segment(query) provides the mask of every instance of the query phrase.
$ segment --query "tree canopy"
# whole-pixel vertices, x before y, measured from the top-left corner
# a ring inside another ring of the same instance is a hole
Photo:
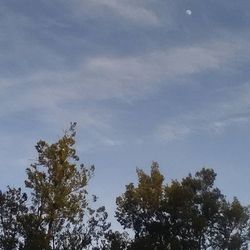
[[[116,216],[121,225],[126,229],[133,229],[135,237],[129,249],[235,249],[247,249],[247,243],[249,239],[249,211],[247,207],[242,206],[236,198],[231,202],[227,201],[225,197],[218,188],[214,186],[216,175],[213,170],[204,168],[193,176],[191,174],[179,181],[175,180],[168,184],[163,184],[164,178],[160,172],[158,164],[155,162],[152,164],[150,176],[141,170],[137,170],[138,181],[137,187],[132,183],[126,186],[126,191],[121,196],[117,198],[117,207]]]
[[[125,191],[116,200],[117,207],[115,217],[125,231],[112,231],[108,222],[108,215],[104,206],[95,206],[96,196],[91,196],[88,192],[88,184],[94,173],[94,166],[87,167],[79,162],[79,158],[75,149],[76,123],[73,123],[55,143],[50,144],[42,139],[36,144],[37,158],[26,170],[27,176],[24,184],[29,192],[25,193],[19,188],[7,187],[7,191],[0,191],[0,249],[7,250],[80,250],[84,249],[101,250],[192,250],[214,249],[223,250],[239,250],[248,249],[248,243],[250,239],[250,225],[249,208],[242,205],[236,197],[230,202],[217,186],[215,186],[216,174],[213,169],[205,168],[180,180],[175,180],[165,183],[165,179],[157,162],[153,162],[150,174],[145,173],[142,169],[137,169],[138,182],[126,184]]]

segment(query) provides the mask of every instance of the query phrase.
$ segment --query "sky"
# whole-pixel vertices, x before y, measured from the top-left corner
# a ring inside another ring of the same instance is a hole
[[[115,208],[115,198],[125,191],[125,185],[131,182],[136,182],[136,167],[149,172],[152,161],[158,162],[167,182],[173,179],[179,179],[204,167],[213,168],[217,174],[216,184],[229,199],[236,195],[243,204],[250,204],[250,71],[250,1],[243,0],[71,0],[1,0],[0,5],[0,168],[0,188],[4,189],[7,185],[24,187],[25,170],[36,158],[35,143],[41,139],[53,143],[63,135],[63,131],[69,127],[70,122],[77,122],[77,148],[81,161],[87,165],[95,164],[95,175],[90,184],[90,190],[99,197],[99,202],[105,205],[112,219]]]

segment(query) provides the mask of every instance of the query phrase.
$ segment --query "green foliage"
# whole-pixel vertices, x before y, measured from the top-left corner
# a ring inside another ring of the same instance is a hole
[[[117,208],[116,215],[117,219],[121,224],[125,228],[130,228],[134,230],[136,237],[144,234],[147,229],[147,225],[156,220],[156,217],[161,205],[161,201],[163,197],[163,182],[164,178],[159,171],[159,167],[157,163],[153,163],[150,176],[146,175],[142,170],[137,169],[137,173],[139,182],[137,188],[131,183],[126,186],[126,192],[121,196],[117,198]]]
[[[56,143],[50,144],[44,141],[39,141],[36,146],[38,157],[37,161],[27,169],[27,180],[25,181],[26,187],[31,189],[32,202],[31,211],[32,211],[30,219],[34,219],[33,224],[40,237],[35,237],[35,235],[28,234],[32,240],[27,241],[33,244],[34,238],[40,238],[44,245],[44,249],[83,249],[94,240],[97,242],[110,225],[106,223],[107,215],[104,207],[94,210],[91,209],[87,197],[88,193],[86,188],[89,180],[93,174],[94,166],[87,168],[82,164],[78,164],[79,158],[74,147],[75,143],[75,129],[76,123],[73,123],[68,131]]]
[[[28,210],[26,206],[27,195],[24,193],[22,193],[20,188],[18,189],[8,187],[7,191],[5,192],[0,191],[0,249],[9,250],[15,249],[22,246],[21,226],[22,216],[26,214]]]
[[[113,232],[114,231],[110,230],[105,234],[106,241],[104,245],[101,249],[104,250],[126,250],[130,244],[130,242],[128,233],[125,232],[121,233],[117,231]]]
[[[39,249],[41,250],[50,249],[49,242],[46,235],[45,229],[41,227],[41,221],[39,217],[35,214],[33,214],[30,210],[30,212],[22,216],[21,221],[21,233],[24,240],[23,241],[23,245],[18,249],[21,250],[30,250]]]
[[[150,174],[146,174],[143,170],[137,169],[138,184],[128,184],[124,193],[117,198],[116,218],[123,227],[134,232],[134,238],[130,240],[128,232],[113,232],[107,222],[108,215],[104,206],[93,209],[93,203],[97,201],[95,196],[91,200],[87,191],[88,183],[94,172],[94,166],[88,168],[81,164],[75,150],[75,122],[57,142],[50,144],[44,141],[39,141],[36,146],[38,155],[37,159],[27,170],[27,177],[25,184],[30,191],[29,207],[27,203],[28,197],[18,189],[8,187],[6,192],[0,192],[0,249],[7,250],[80,250],[84,249],[99,250],[193,250],[199,249],[232,250],[239,250],[248,249],[248,243],[250,239],[250,225],[249,208],[244,206],[235,198],[230,203],[215,185],[216,173],[211,169],[202,169],[193,176],[191,174],[179,181],[174,180],[167,184],[164,183],[164,177],[161,173],[157,163],[153,161]]]
[[[126,186],[126,192],[117,198],[117,208],[116,215],[117,219],[124,228],[133,229],[135,234],[135,238],[129,249],[156,249],[154,250],[166,249],[246,249],[247,243],[249,239],[249,219],[248,208],[241,205],[236,198],[232,203],[226,201],[225,196],[221,194],[220,190],[213,185],[217,174],[211,169],[203,169],[195,174],[195,176],[190,175],[180,181],[175,180],[168,185],[163,184],[164,179],[159,170],[158,164],[154,162],[151,168],[151,174],[147,175],[141,170],[137,170],[138,182],[137,186],[131,183]]]
[[[249,211],[248,207],[245,207],[241,205],[237,198],[233,198],[235,199],[231,202],[225,202],[222,207],[222,215],[218,220],[217,228],[215,236],[216,239],[212,245],[213,248],[226,249],[232,250],[243,249],[248,249],[248,242],[250,237],[249,232],[250,234],[249,227]]]

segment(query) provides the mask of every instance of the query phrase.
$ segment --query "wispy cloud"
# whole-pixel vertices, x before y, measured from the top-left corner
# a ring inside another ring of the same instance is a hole
[[[142,96],[149,91],[156,90],[159,86],[168,84],[177,77],[199,73],[203,71],[216,70],[228,63],[233,56],[239,49],[233,44],[229,43],[217,42],[196,46],[184,47],[178,48],[164,49],[141,56],[133,57],[123,57],[119,58],[111,57],[95,57],[90,59],[84,66],[84,75],[87,76],[85,83],[91,82],[92,86],[104,87],[108,90],[108,97],[117,96],[120,98],[124,97],[127,98]],[[100,92],[104,95],[107,94],[104,90]],[[97,71],[99,75],[95,75]]]
[[[217,72],[234,61],[236,53],[239,57],[247,52],[248,42],[237,39],[231,41],[227,40],[212,39],[183,46],[177,45],[173,46],[163,45],[142,51],[138,48],[139,53],[131,53],[125,54],[108,52],[102,53],[95,52],[89,53],[81,51],[80,42],[90,42],[87,37],[99,29],[94,30],[82,28],[80,21],[87,27],[90,16],[89,12],[85,19],[65,19],[58,15],[55,19],[47,13],[41,16],[38,21],[32,19],[32,13],[26,17],[23,13],[18,13],[6,8],[3,12],[1,26],[3,31],[1,39],[8,49],[2,49],[2,66],[7,60],[6,68],[10,69],[8,76],[2,75],[0,79],[0,96],[1,100],[0,117],[10,117],[16,113],[30,113],[32,117],[46,124],[57,123],[65,123],[76,120],[84,127],[97,131],[98,137],[108,145],[116,145],[120,140],[112,137],[113,123],[112,108],[105,108],[101,102],[114,100],[124,104],[139,100],[146,99],[154,93],[159,93],[162,88],[175,84],[179,78],[185,79],[193,75],[205,72]],[[153,25],[159,24],[159,18],[154,10],[150,8],[150,1],[87,0],[85,1],[72,1],[67,5],[82,8],[86,3],[88,12],[90,6],[98,12],[106,17],[109,12],[115,15],[140,24]],[[157,130],[166,135],[163,137],[172,139],[192,133],[197,129],[191,119],[181,118],[189,123],[183,126],[177,126],[175,120]],[[211,126],[225,127],[225,123],[219,119],[222,117],[214,117],[211,121]],[[76,24],[78,36],[73,36],[69,28],[72,24]],[[76,50],[70,51],[71,57],[67,56],[67,48],[76,46]],[[97,16],[91,20],[90,24],[96,24]],[[110,44],[120,50],[119,45]],[[74,59],[74,54],[78,59],[70,65]],[[100,47],[101,41],[95,41]],[[199,120],[207,120],[200,116]],[[10,41],[19,41],[13,44]],[[112,41],[107,39],[106,43]]]
[[[29,74],[0,79],[0,94],[2,98],[2,107],[0,111],[1,116],[15,112],[23,112],[31,110],[39,110],[42,119],[47,120],[57,117],[59,120],[67,118],[73,120],[73,116],[83,117],[84,123],[90,127],[106,126],[112,127],[110,118],[106,119],[104,115],[103,109],[98,106],[99,111],[88,106],[80,110],[67,104],[71,102],[83,105],[90,100],[100,101],[105,100],[116,99],[122,102],[126,102],[144,98],[157,91],[163,86],[173,84],[176,78],[188,76],[205,71],[215,71],[229,63],[231,58],[239,51],[238,47],[231,43],[219,42],[215,41],[214,43],[199,45],[200,46],[180,47],[163,49],[140,56],[119,57],[109,56],[111,57],[97,56],[90,57],[74,69],[53,70],[45,69],[38,71],[34,71]],[[173,134],[188,134],[187,130],[179,127],[178,132],[173,131]],[[171,131],[173,126],[165,130]],[[12,99],[7,97],[12,95]]]
[[[163,124],[158,127],[155,133],[155,135],[159,140],[169,142],[173,140],[178,140],[183,138],[192,132],[190,127],[183,126],[178,124],[170,123],[166,124]]]
[[[156,25],[160,22],[157,16],[152,10],[148,9],[141,3],[140,5],[138,1],[129,1],[109,0],[88,0],[91,4],[95,5],[98,7],[105,7],[109,9],[113,12],[114,15],[119,15],[119,16],[127,19],[140,24],[151,25]]]
[[[195,112],[191,110],[173,118],[172,119],[163,121],[160,125],[157,125],[155,131],[154,136],[158,139],[166,142],[178,139],[182,139],[192,134],[196,134],[197,135],[206,133],[219,134],[223,133],[229,128],[236,127],[234,128],[239,128],[243,126],[249,126],[250,122],[250,83],[246,83],[233,87],[225,88],[221,96],[222,100],[212,102],[202,107],[198,107]]]
[[[234,126],[239,126],[243,124],[243,125],[249,123],[249,119],[250,117],[234,117],[236,118],[226,119],[212,122],[211,124],[211,128],[215,130],[216,132],[220,132],[224,131],[227,127]]]

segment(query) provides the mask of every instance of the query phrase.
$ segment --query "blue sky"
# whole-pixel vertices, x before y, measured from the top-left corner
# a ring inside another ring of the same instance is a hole
[[[152,161],[158,161],[167,181],[185,176],[190,172],[194,172],[204,166],[211,167],[218,173],[217,184],[229,198],[236,196],[245,204],[250,204],[249,188],[250,164],[249,150],[250,146],[250,75],[249,71],[250,59],[250,2],[245,0],[191,0],[46,0],[2,0],[0,4],[0,151],[1,166],[0,185],[3,189],[7,184],[21,186],[25,177],[25,168],[36,159],[34,145],[40,138],[52,142],[60,137],[71,121],[76,121],[78,125],[77,146],[82,162],[96,165],[95,176],[91,183],[91,190],[99,196],[101,202],[105,204],[112,215],[115,205],[115,197],[122,193],[126,184],[136,180],[135,167],[149,170]]]

